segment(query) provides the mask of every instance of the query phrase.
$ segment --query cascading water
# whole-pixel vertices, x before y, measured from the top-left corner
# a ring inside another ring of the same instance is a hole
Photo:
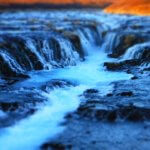
[[[117,40],[116,42],[117,35],[118,34],[114,32],[110,33],[112,32],[109,33],[109,31],[107,35],[107,30],[106,32],[105,30],[106,33],[104,33],[102,34],[106,34],[106,36],[104,40],[104,44],[102,45],[104,50],[105,50],[105,52],[111,53],[114,47],[115,47],[114,44],[116,44]]]
[[[63,89],[57,88],[47,93],[42,94],[47,97],[48,101],[46,106],[29,118],[24,120],[17,124],[13,127],[8,128],[4,133],[7,134],[1,135],[0,140],[1,149],[6,149],[18,150],[23,149],[30,150],[38,148],[43,142],[50,138],[59,133],[63,130],[63,127],[59,125],[63,120],[63,118],[68,112],[75,111],[79,105],[80,101],[80,96],[86,89],[95,88],[99,88],[103,96],[110,92],[114,88],[109,84],[113,81],[121,80],[130,78],[130,75],[122,73],[110,73],[105,71],[102,66],[104,61],[108,60],[106,56],[103,52],[96,51],[92,56],[87,57],[87,61],[83,63],[79,63],[77,66],[71,67],[64,69],[58,69],[51,72],[44,72],[40,75],[36,74],[37,75],[32,74],[32,78],[18,86],[29,85],[33,85],[34,83],[43,82],[53,79],[60,79],[68,80],[77,84],[75,87],[66,87]],[[9,145],[12,141],[14,145]],[[20,137],[25,137],[23,139]],[[15,135],[15,139],[13,138]]]
[[[106,52],[110,52],[116,43],[116,33],[111,32],[107,34],[108,31],[118,26],[113,16],[109,20],[107,15],[103,14],[101,17],[95,13],[94,14],[84,13],[80,15],[80,18],[76,15],[81,12],[71,13],[66,12],[62,16],[62,12],[60,15],[47,12],[47,13],[39,18],[39,12],[35,12],[31,15],[31,19],[35,18],[39,19],[40,24],[44,20],[50,19],[52,23],[50,30],[54,30],[53,33],[47,31],[47,25],[45,25],[46,29],[46,34],[38,30],[37,35],[35,34],[37,29],[30,29],[29,33],[23,36],[20,32],[20,39],[24,39],[22,44],[21,40],[17,43],[15,37],[12,37],[13,41],[11,46],[5,43],[0,45],[1,48],[0,53],[0,63],[8,63],[7,70],[23,73],[25,72],[30,78],[15,84],[14,87],[19,90],[30,89],[36,89],[48,100],[39,109],[39,110],[29,117],[24,119],[12,126],[0,130],[0,150],[33,150],[37,149],[47,140],[52,138],[59,133],[63,131],[64,126],[60,125],[64,120],[65,115],[70,112],[75,111],[78,107],[80,103],[80,96],[88,89],[95,88],[99,90],[101,95],[105,95],[113,90],[112,82],[131,78],[131,75],[121,72],[107,72],[103,66],[104,62],[114,61],[112,59],[108,58]],[[95,19],[100,22],[97,25],[96,30],[90,27],[85,27],[83,23],[80,25],[75,25],[75,19],[65,21],[66,17],[81,20],[91,18],[90,22]],[[62,87],[53,87],[53,89],[47,90],[40,88],[44,86],[48,87],[48,82],[53,80],[64,81],[71,83],[71,85],[65,85]],[[25,26],[27,30],[28,25],[24,17],[24,13],[21,13],[18,19],[23,18],[19,23],[21,27]],[[101,27],[101,23],[106,22],[106,29],[105,27],[106,37],[104,34]],[[13,15],[2,15],[1,17],[6,20]],[[60,24],[56,20],[56,15],[61,23],[61,21],[63,22],[62,29]],[[5,72],[0,68],[0,74],[5,75]],[[84,54],[85,61],[80,61],[83,54]],[[20,60],[17,54],[19,54],[24,60]],[[67,36],[63,33],[64,31],[68,32]],[[30,18],[28,12],[26,15]],[[52,29],[54,25],[56,28]],[[11,51],[13,47],[14,51]],[[8,53],[8,56],[4,55]],[[33,20],[33,22],[37,19]],[[121,22],[121,20],[117,19]]]
[[[150,61],[149,63],[150,57],[150,42],[145,42],[147,43],[137,44],[129,48],[125,54],[123,56],[121,60],[138,60],[140,63],[141,64],[140,67],[141,70],[148,68],[149,70],[150,66]]]
[[[5,43],[1,45],[1,64],[8,63],[6,70],[10,70],[10,72],[22,73],[22,72],[34,70],[44,70],[42,69],[48,70],[55,66],[59,67],[60,66],[75,65],[76,61],[79,57],[77,52],[73,50],[73,48],[72,44],[68,40],[61,37],[51,37],[47,39],[41,38],[38,40],[35,39],[39,37],[28,38],[22,37],[21,36],[16,38],[14,37],[10,37],[12,38],[12,43],[7,45]],[[3,75],[4,74],[5,76],[5,70],[1,69],[1,74]],[[19,55],[19,53],[22,57],[22,60]],[[20,38],[19,41],[17,38]],[[13,74],[9,74],[12,75],[13,77]]]
[[[133,59],[142,59],[142,57],[144,53],[144,52],[149,51],[150,51],[150,42],[146,42],[148,43],[137,44],[132,47],[129,48],[123,57],[123,60],[127,60],[128,58],[128,60]]]

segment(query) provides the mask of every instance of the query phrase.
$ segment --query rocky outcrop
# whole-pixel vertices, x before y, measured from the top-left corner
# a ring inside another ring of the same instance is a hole
[[[43,150],[59,148],[68,149],[76,149],[80,148],[87,149],[90,147],[90,149],[95,149],[104,148],[109,149],[110,147],[116,149],[116,146],[120,148],[117,149],[130,149],[134,144],[136,145],[140,141],[145,143],[145,145],[141,144],[136,147],[141,149],[145,148],[148,149],[149,145],[149,134],[147,134],[150,128],[149,124],[150,116],[149,92],[149,87],[150,79],[140,78],[136,80],[122,81],[113,83],[114,85],[114,90],[110,93],[105,96],[100,96],[99,94],[100,90],[93,89],[89,89],[83,92],[80,106],[76,112],[68,114],[64,123],[67,127],[64,132],[42,145],[41,148]]]
[[[50,148],[54,150],[65,150],[66,148],[67,147],[60,143],[56,143],[52,142],[54,143],[44,143],[46,144],[42,145],[41,150],[46,150]],[[68,146],[67,148],[69,148]],[[71,147],[70,146],[70,148],[71,148]]]
[[[74,47],[74,51],[75,49],[79,54],[82,59],[84,59],[85,53],[84,55],[84,50],[83,50],[79,36],[78,37],[77,33],[69,31],[65,31],[67,32],[62,32],[63,36],[69,39]]]
[[[0,115],[0,121],[1,119],[0,126],[0,127],[4,127],[12,125],[17,121],[18,121],[29,116],[34,114],[37,110],[37,106],[40,104],[45,102],[46,100],[47,99],[40,94],[40,93],[35,90],[31,89],[18,90],[16,89],[12,90],[9,85],[9,87],[7,87],[0,89],[0,110],[5,114],[4,118],[3,116],[1,117]],[[14,91],[17,90],[17,92]]]
[[[49,93],[50,91],[56,88],[63,88],[72,86],[76,86],[76,84],[66,80],[52,79],[54,80],[52,80],[48,82],[43,86],[41,88],[42,90]]]
[[[135,59],[133,60],[129,60],[118,62],[105,62],[104,65],[108,70],[112,71],[116,71],[127,70],[131,68],[132,67],[139,66],[141,63],[141,61]]]
[[[149,42],[147,43],[137,44],[133,46],[130,47],[126,52],[120,61],[116,62],[105,62],[104,65],[108,70],[113,71],[126,70],[124,71],[131,69],[132,67],[132,71],[134,67],[142,68],[143,70],[147,70],[148,66],[149,68],[150,60],[150,44]]]
[[[77,114],[81,116],[80,117],[90,118],[91,119],[109,122],[112,122],[120,120],[136,122],[134,121],[140,121],[149,120],[150,118],[150,109],[136,107],[134,106],[130,106],[120,107],[113,109],[106,109],[98,108],[98,102],[97,104],[97,108],[95,108],[91,106],[81,107],[77,110]]]
[[[112,54],[110,54],[107,56],[113,57],[115,58],[120,56],[124,54],[126,53],[124,52],[128,51],[126,50],[136,44],[140,43],[144,43],[142,42],[146,41],[146,37],[143,36],[145,35],[139,35],[138,33],[130,32],[132,33],[123,32],[121,33],[116,33],[117,35],[114,46],[112,49]]]
[[[97,27],[100,24],[93,22],[89,21],[85,22],[81,20],[75,21],[70,21],[70,26],[67,30],[65,26],[58,30],[51,22],[49,28],[47,27],[47,23],[44,23],[45,29],[44,27],[44,32],[38,32],[43,24],[36,28],[34,24],[41,21],[39,20],[33,19],[26,22],[32,26],[27,27],[31,30],[29,32],[17,34],[18,33],[12,34],[2,34],[0,38],[0,75],[7,77],[21,77],[23,78],[28,77],[27,72],[34,70],[48,70],[52,68],[64,67],[69,65],[76,65],[76,61],[83,60],[86,54],[86,50],[85,48],[87,44],[100,44],[101,39]],[[33,27],[35,28],[33,32]]]

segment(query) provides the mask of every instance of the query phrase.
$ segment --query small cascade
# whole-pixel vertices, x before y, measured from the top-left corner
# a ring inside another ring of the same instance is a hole
[[[91,25],[87,26],[74,28],[73,35],[70,35],[71,37],[67,37],[68,35],[63,35],[60,33],[56,31],[54,33],[40,34],[42,35],[32,33],[28,34],[12,35],[11,34],[6,36],[3,35],[0,40],[2,41],[0,46],[1,50],[1,58],[0,62],[3,66],[3,64],[8,64],[5,69],[6,70],[2,69],[1,70],[0,74],[14,76],[14,74],[9,72],[14,72],[17,74],[22,74],[22,73],[26,74],[26,72],[34,70],[49,70],[54,67],[54,68],[58,67],[73,66],[83,57],[89,54],[90,51],[92,51],[93,47],[99,44],[101,40],[101,34],[100,36],[97,28]]]
[[[38,51],[36,45],[36,41],[34,41],[34,40],[29,38],[29,39],[26,40],[26,45],[27,47],[31,52],[32,53],[36,56],[38,62],[39,61],[41,64],[42,68],[46,68],[44,67],[46,63],[46,61],[44,57],[43,57],[41,52],[40,52],[41,50],[40,47]],[[35,68],[36,67],[31,68],[34,70]],[[34,66],[34,65],[32,62],[33,66]]]
[[[2,74],[8,77],[12,75],[15,76],[17,76],[17,73],[21,74],[22,73],[23,75],[24,71],[21,67],[12,56],[11,56],[7,53],[3,51],[4,52],[0,52],[0,74]]]
[[[88,28],[82,29],[82,31],[86,38],[90,43],[94,45],[98,45],[100,40],[101,40],[101,36],[100,38],[101,35],[99,35],[98,30],[96,27],[94,28]]]
[[[125,54],[122,58],[121,60],[134,60],[134,59],[139,61],[140,65],[140,69],[142,70],[146,70],[148,69],[149,71],[150,65],[150,42],[145,42],[147,43],[137,44],[129,48]]]
[[[145,42],[147,43],[137,44],[129,48],[125,54],[122,59],[124,60],[139,59],[145,59],[145,58],[150,56],[150,42]],[[149,55],[146,55],[146,52],[148,54],[149,52]]]
[[[93,45],[93,43],[92,45],[93,39],[91,38],[91,34],[90,33],[86,34],[87,32],[88,31],[78,30],[78,35],[79,35],[82,47],[84,50],[85,55],[88,55],[89,53],[89,49],[92,49]]]
[[[150,64],[147,60],[150,58],[150,43],[137,44],[129,49],[127,47],[132,45],[132,42],[128,44],[124,48],[124,40],[121,42],[128,33],[116,30],[114,27],[119,27],[122,22],[117,23],[119,16],[110,18],[105,15],[100,13],[91,15],[91,10],[88,15],[77,13],[76,11],[72,13],[63,11],[63,13],[60,11],[56,11],[42,13],[22,12],[18,18],[15,13],[8,16],[13,18],[6,20],[13,20],[14,16],[18,19],[14,20],[20,23],[24,32],[21,29],[14,33],[10,32],[9,34],[0,30],[0,58],[0,75],[8,77],[16,77],[28,74],[30,78],[13,83],[10,90],[15,97],[25,105],[29,97],[29,102],[34,104],[38,96],[40,103],[36,110],[31,112],[30,116],[19,121],[12,125],[1,130],[0,141],[0,150],[32,150],[39,149],[41,145],[63,131],[64,131],[64,117],[69,113],[76,110],[83,101],[83,96],[86,91],[95,90],[98,92],[98,100],[93,97],[89,100],[96,101],[90,105],[93,110],[95,106],[100,110],[101,105],[111,99],[109,96],[112,92],[112,101],[117,96],[122,96],[114,93],[114,83],[119,83],[115,86],[120,86],[122,80],[123,81],[131,79],[132,75],[125,72],[117,71],[107,71],[104,67],[104,62],[111,62],[115,60],[119,61],[119,59],[112,59],[107,57],[107,53],[113,53],[118,52],[117,58],[126,52],[126,53],[121,60],[134,59],[143,59],[146,66]],[[115,106],[116,100],[109,102],[109,108],[111,109]],[[15,94],[19,92],[19,96],[24,96],[25,101],[17,95]],[[117,115],[112,114],[109,118],[113,118]],[[0,76],[0,83],[9,81],[3,81]],[[134,40],[134,36],[129,36],[129,38]],[[102,97],[107,95],[107,98],[101,99]],[[31,21],[27,21],[26,14],[28,18]],[[88,16],[88,20],[83,17]],[[28,24],[32,25],[32,30]],[[30,93],[25,93],[26,89]],[[120,102],[117,107],[121,107]],[[29,32],[25,31],[30,28]],[[125,103],[127,102],[124,97]],[[121,52],[119,50],[123,48]],[[129,51],[123,51],[127,49]],[[96,102],[99,105],[95,105]],[[32,14],[30,18],[30,13]],[[20,112],[24,115],[22,111]],[[117,49],[121,45],[121,47]]]
[[[71,65],[75,65],[77,60],[79,60],[79,55],[75,50],[74,52],[73,47],[70,41],[62,38],[60,38],[59,37],[58,42],[60,46],[60,52],[61,58],[59,64],[65,66]]]
[[[36,36],[32,38],[30,37],[25,37],[19,36],[21,37],[11,37],[4,39],[4,44],[3,42],[0,46],[1,50],[0,51],[0,62],[1,66],[0,73],[7,76],[9,75],[14,77],[13,73],[9,73],[11,72],[20,73],[25,73],[26,71],[39,70],[50,70],[53,66],[57,67],[61,67],[69,65],[75,65],[77,60],[78,58],[79,60],[79,56],[77,52],[73,50],[73,47],[71,43],[67,39],[57,38],[52,37],[45,39],[46,38],[41,39],[41,38],[37,40]],[[5,65],[5,70],[3,69],[3,65]],[[11,44],[10,44],[6,41],[10,41]]]
[[[112,53],[112,51],[117,44],[117,33],[113,32],[107,33],[107,31],[104,32],[102,33],[104,37],[105,36],[103,40],[102,48],[105,52]]]

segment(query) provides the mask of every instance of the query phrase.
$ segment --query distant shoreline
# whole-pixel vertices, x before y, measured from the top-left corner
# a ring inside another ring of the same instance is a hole
[[[42,4],[38,3],[40,4],[14,4],[4,5],[0,5],[0,11],[11,10],[18,10],[22,9],[20,10],[36,9],[81,9],[92,8],[90,9],[95,8],[95,9],[98,8],[96,9],[100,8],[103,9],[107,7],[110,4],[105,4],[101,6],[92,5],[88,5],[74,4],[66,4],[62,5],[54,4]]]

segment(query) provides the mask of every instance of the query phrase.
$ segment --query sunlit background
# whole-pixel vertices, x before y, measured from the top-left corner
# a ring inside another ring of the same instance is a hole
[[[105,12],[114,13],[124,14],[124,13],[128,14],[145,15],[150,15],[150,1],[148,0],[130,0],[132,1],[126,0],[62,0],[64,1],[58,0],[24,0],[0,0],[0,2],[2,5],[11,4],[29,4],[42,3],[59,4],[75,4],[75,3],[83,5],[90,5],[99,6],[103,6],[107,4],[109,4],[108,7],[105,8]]]

